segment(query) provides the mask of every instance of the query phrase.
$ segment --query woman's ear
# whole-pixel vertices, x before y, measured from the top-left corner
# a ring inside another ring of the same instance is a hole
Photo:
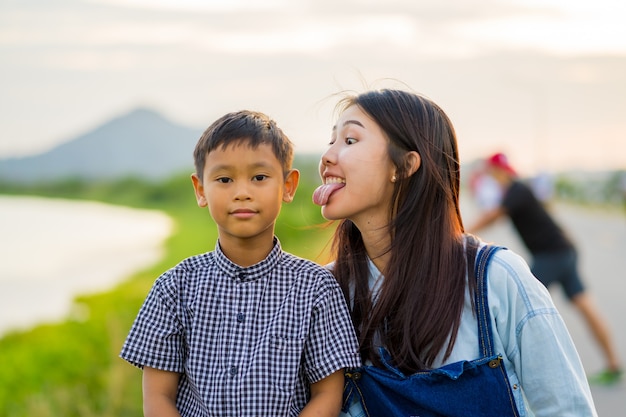
[[[416,172],[417,172],[421,165],[421,157],[418,152],[414,151],[410,151],[405,155],[406,173],[407,177],[411,176]]]

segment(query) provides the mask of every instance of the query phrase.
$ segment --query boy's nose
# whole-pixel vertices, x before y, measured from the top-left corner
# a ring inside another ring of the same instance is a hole
[[[237,200],[250,200],[251,198],[251,194],[249,190],[249,186],[246,184],[239,184],[236,189],[236,191],[234,195],[234,199]]]

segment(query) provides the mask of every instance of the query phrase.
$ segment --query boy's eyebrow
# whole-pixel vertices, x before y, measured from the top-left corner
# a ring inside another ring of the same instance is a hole
[[[261,162],[256,162],[245,167],[248,169],[268,168],[271,167],[271,164],[264,161],[259,161]],[[226,170],[231,169],[235,166],[232,165],[224,164],[217,164],[210,167],[210,170],[213,171]]]
[[[257,162],[251,165],[250,164],[250,168],[262,168],[271,167],[272,164],[268,163],[264,161],[260,161],[262,162]]]

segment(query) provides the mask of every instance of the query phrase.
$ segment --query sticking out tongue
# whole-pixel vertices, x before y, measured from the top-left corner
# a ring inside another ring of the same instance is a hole
[[[345,186],[345,183],[332,183],[330,184],[325,184],[320,186],[314,191],[313,196],[313,202],[316,204],[321,206],[326,205],[331,194],[335,191]]]

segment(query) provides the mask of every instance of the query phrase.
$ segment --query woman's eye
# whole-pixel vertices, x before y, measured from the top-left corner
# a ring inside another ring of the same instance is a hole
[[[260,174],[259,175],[255,175],[253,178],[254,181],[262,181],[266,179],[267,177],[266,175]]]
[[[345,143],[349,145],[351,145],[357,142],[357,140],[353,138],[349,137],[348,136],[345,140]]]

